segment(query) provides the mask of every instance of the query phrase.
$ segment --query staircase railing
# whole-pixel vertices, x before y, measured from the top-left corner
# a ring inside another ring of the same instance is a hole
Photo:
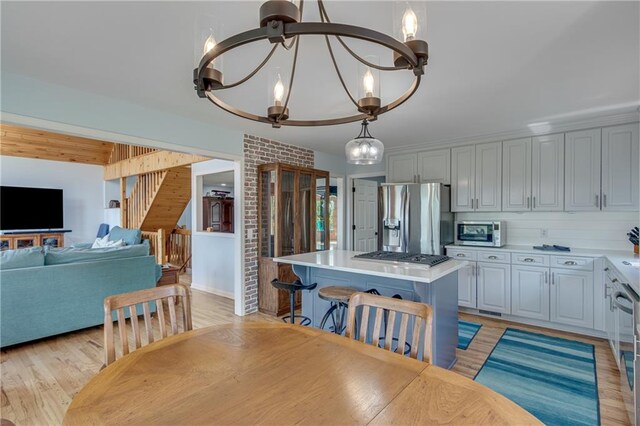
[[[163,228],[156,231],[142,231],[142,239],[149,239],[150,249],[150,254],[156,256],[156,262],[163,265],[168,263],[175,266],[180,267],[182,271],[187,268],[191,268],[191,230],[178,228],[167,234]]]
[[[158,151],[157,149],[145,147],[135,146],[123,144],[115,143],[109,158],[109,164],[111,164],[131,158],[139,156]]]
[[[124,201],[122,208],[123,227],[130,228],[139,228],[141,225],[163,181],[166,176],[167,172],[163,170],[138,175],[138,179],[133,187],[130,195]]]

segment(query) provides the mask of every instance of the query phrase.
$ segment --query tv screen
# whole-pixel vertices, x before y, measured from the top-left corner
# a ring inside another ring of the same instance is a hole
[[[38,230],[59,229],[64,227],[63,220],[63,189],[50,189],[6,186],[0,186],[0,230],[4,231],[15,230]]]

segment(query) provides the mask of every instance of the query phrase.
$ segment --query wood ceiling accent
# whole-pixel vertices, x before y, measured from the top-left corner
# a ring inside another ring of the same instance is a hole
[[[7,124],[0,124],[0,155],[79,163],[101,165],[108,164],[114,143],[86,138],[66,135],[35,129],[26,128]]]

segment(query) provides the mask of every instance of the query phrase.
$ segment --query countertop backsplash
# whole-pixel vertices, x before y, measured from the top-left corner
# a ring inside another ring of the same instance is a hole
[[[633,252],[633,248],[626,234],[633,226],[639,226],[640,214],[636,212],[535,212],[513,213],[502,212],[488,213],[456,213],[456,220],[501,220],[507,222],[507,244],[520,245],[530,245],[555,244],[572,247],[590,249],[625,250]],[[546,231],[547,237],[541,234]]]

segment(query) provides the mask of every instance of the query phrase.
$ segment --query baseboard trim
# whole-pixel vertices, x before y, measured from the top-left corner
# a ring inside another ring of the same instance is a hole
[[[190,288],[197,290],[208,293],[227,298],[231,300],[234,300],[234,293],[216,289],[213,289],[209,287],[208,287],[196,284],[197,283],[192,283]]]

